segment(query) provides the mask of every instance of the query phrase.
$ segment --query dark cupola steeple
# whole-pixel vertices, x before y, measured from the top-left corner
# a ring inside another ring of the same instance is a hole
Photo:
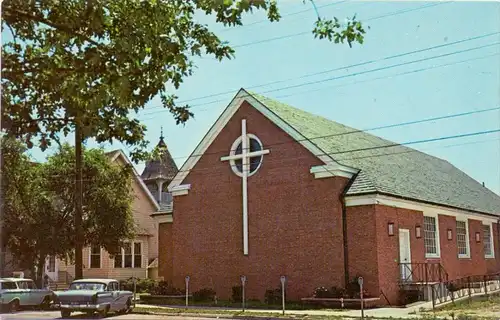
[[[170,153],[164,140],[163,129],[161,129],[161,133],[159,141],[155,149],[160,151],[160,157],[157,159],[147,161],[144,169],[141,175],[142,179],[155,198],[161,206],[171,205],[172,197],[167,188],[169,184],[178,172],[178,168]]]

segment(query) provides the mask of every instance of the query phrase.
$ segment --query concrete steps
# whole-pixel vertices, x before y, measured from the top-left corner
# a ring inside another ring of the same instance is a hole
[[[69,286],[70,285],[65,282],[59,281],[57,282],[56,282],[52,285],[51,286],[51,290],[53,286],[55,288],[57,288],[52,290],[64,290],[68,289]]]

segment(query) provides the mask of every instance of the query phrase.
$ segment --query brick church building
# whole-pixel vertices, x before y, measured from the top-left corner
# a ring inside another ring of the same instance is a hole
[[[190,291],[213,287],[220,299],[230,299],[232,287],[240,284],[240,275],[246,275],[246,293],[248,298],[263,300],[266,290],[278,288],[280,276],[287,276],[287,300],[297,300],[311,296],[316,287],[342,287],[357,276],[363,276],[365,288],[371,296],[381,297],[381,304],[399,304],[402,283],[455,279],[471,275],[485,275],[500,271],[498,232],[500,208],[500,197],[446,161],[306,112],[241,89],[171,181],[168,187],[173,196],[173,208],[153,215],[159,225],[159,275],[183,289],[185,276],[190,275]]]

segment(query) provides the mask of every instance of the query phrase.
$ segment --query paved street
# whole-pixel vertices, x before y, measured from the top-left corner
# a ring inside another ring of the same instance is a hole
[[[43,320],[50,319],[62,319],[59,311],[49,311],[45,312],[33,311],[27,311],[23,312],[19,312],[14,314],[0,314],[0,320],[17,320],[21,319],[26,320],[30,320],[39,319]],[[191,319],[202,320],[205,318],[178,317],[180,316],[150,315],[129,314],[127,315],[122,315],[118,316],[110,315],[105,319],[115,319],[122,320],[126,319],[143,320],[157,320],[161,319],[178,320],[189,320]],[[90,319],[82,314],[76,314],[67,319]],[[213,320],[213,318],[209,319]]]

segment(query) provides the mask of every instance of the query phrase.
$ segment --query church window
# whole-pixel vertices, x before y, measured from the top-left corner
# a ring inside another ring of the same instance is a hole
[[[482,226],[483,228],[483,242],[484,254],[486,258],[494,258],[493,243],[492,238],[491,225],[486,225],[486,224]]]
[[[424,216],[424,241],[425,253],[426,257],[435,257],[439,255],[438,248],[437,225],[436,217],[430,216]]]
[[[468,230],[467,221],[456,220],[456,234],[458,253],[459,258],[469,258],[470,256],[469,251],[469,247]]]
[[[260,140],[256,136],[252,134],[248,134],[248,144],[246,153],[249,153],[247,171],[248,169],[248,176],[253,175],[260,167],[262,163],[263,159],[263,155],[261,154],[253,156],[250,154],[256,152],[263,151],[263,146]],[[243,159],[235,159],[230,161],[231,167],[234,173],[241,177],[243,171]],[[243,152],[242,148],[243,148],[242,138],[240,136],[233,144],[231,151],[231,155],[241,155]]]

